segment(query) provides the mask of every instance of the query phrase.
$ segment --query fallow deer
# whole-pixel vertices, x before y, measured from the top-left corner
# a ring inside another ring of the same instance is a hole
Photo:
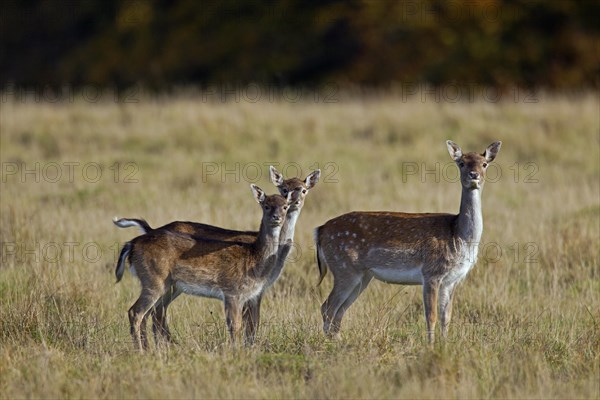
[[[291,191],[286,198],[278,194],[268,196],[257,186],[251,185],[253,194],[263,211],[260,228],[253,242],[227,241],[204,238],[162,229],[153,230],[130,241],[122,249],[115,272],[118,283],[124,274],[125,259],[129,261],[132,272],[139,278],[142,288],[141,295],[129,311],[131,333],[135,346],[140,349],[148,348],[148,340],[142,325],[148,312],[153,309],[158,301],[172,300],[174,294],[184,293],[220,299],[224,302],[227,325],[233,342],[237,341],[242,325],[242,309],[244,304],[253,300],[263,292],[277,266],[277,259],[281,230],[290,204],[299,200],[300,193]]]
[[[268,289],[279,277],[285,264],[286,259],[293,245],[295,226],[303,206],[307,194],[318,182],[320,175],[320,170],[314,171],[303,180],[296,178],[284,179],[282,175],[271,165],[270,170],[270,179],[284,197],[293,192],[297,192],[297,200],[290,205],[280,235],[280,247],[278,253],[276,266],[272,271],[268,283],[263,290]],[[161,227],[156,230],[168,230],[174,232],[186,233],[195,236],[220,240],[250,243],[256,240],[258,232],[254,231],[243,231],[231,230],[201,223],[181,221],[175,221]],[[151,312],[153,319],[153,329],[156,340],[158,334],[168,341],[172,341],[172,337],[167,324],[166,314],[169,304],[183,292],[175,290],[166,293],[155,305]],[[246,333],[246,339],[249,344],[254,342],[260,319],[260,308],[263,292],[244,305],[243,316]],[[154,231],[144,219],[138,219],[123,218],[113,221],[118,227],[127,227],[136,226],[146,233]]]
[[[333,289],[321,308],[324,332],[331,336],[339,336],[341,322],[345,312],[365,289],[373,278],[390,283],[413,285],[423,285],[423,298],[429,344],[433,344],[439,307],[442,337],[446,338],[451,315],[455,289],[475,264],[483,227],[481,196],[488,164],[494,160],[500,150],[501,142],[496,142],[487,147],[483,153],[463,153],[460,147],[452,141],[447,141],[448,152],[459,168],[462,193],[459,215],[452,214],[381,212],[353,212],[336,217],[315,230],[315,239],[317,250],[317,260],[320,273],[320,285],[329,267],[334,277]]]

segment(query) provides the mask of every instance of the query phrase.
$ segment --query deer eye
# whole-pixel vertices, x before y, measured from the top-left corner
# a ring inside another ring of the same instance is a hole
[[[282,189],[282,193],[285,195],[287,195],[288,191],[287,189]]]
[[[459,163],[459,167],[462,168],[463,168],[465,164],[463,163],[465,162],[460,161]]]
[[[264,206],[265,210],[269,210],[272,208],[269,206],[265,206],[265,208]]]
[[[488,165],[489,164],[484,162],[483,164],[483,168],[487,168]]]
[[[302,194],[306,194],[307,193],[307,189],[302,189]]]
[[[283,209],[286,210],[288,209],[288,206],[284,206]]]

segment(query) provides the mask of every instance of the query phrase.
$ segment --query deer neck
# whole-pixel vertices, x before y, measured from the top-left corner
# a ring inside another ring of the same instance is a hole
[[[279,244],[284,244],[289,241],[293,241],[294,234],[295,230],[295,226],[301,211],[301,209],[295,209],[290,211],[286,214],[286,218],[280,233],[279,240]]]
[[[463,187],[462,192],[460,208],[457,223],[457,235],[463,240],[470,243],[479,243],[483,229],[483,223],[481,205],[481,189],[467,189]]]
[[[268,281],[268,286],[271,286],[279,277],[285,264],[286,259],[292,247],[295,228],[296,223],[300,214],[301,208],[287,212],[286,219],[280,234],[279,245],[277,257],[274,268],[271,271]]]
[[[256,264],[255,275],[261,277],[266,275],[275,267],[275,263],[279,246],[279,239],[282,228],[281,226],[274,227],[266,225],[263,221],[261,224],[255,244],[258,257]]]

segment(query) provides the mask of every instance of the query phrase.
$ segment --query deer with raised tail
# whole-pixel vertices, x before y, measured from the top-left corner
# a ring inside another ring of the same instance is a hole
[[[125,260],[129,261],[132,272],[139,278],[142,288],[140,296],[129,311],[131,333],[135,347],[141,350],[149,347],[145,329],[145,320],[147,315],[159,301],[171,301],[174,294],[183,293],[219,299],[224,302],[227,325],[233,342],[237,342],[241,331],[243,306],[261,294],[268,283],[277,264],[281,230],[290,204],[299,199],[299,192],[290,192],[286,198],[278,194],[268,196],[257,186],[251,185],[254,197],[261,206],[263,213],[259,230],[253,242],[226,241],[203,238],[162,229],[153,230],[130,241],[122,249],[115,272],[117,283],[123,277]]]
[[[304,180],[297,178],[284,179],[283,175],[271,165],[270,170],[270,177],[282,196],[288,196],[292,193],[293,199],[289,206],[279,237],[279,246],[275,263],[261,292],[244,303],[242,312],[247,344],[253,344],[259,326],[261,301],[265,290],[269,288],[279,277],[283,269],[287,257],[293,245],[293,240],[296,223],[303,207],[306,195],[318,182],[320,175],[320,170],[316,170],[307,176]],[[119,227],[129,227],[136,226],[146,233],[165,231],[188,234],[194,237],[232,242],[249,243],[256,241],[259,232],[253,231],[241,231],[226,229],[202,223],[183,221],[175,221],[156,229],[151,228],[145,220],[141,219],[122,218],[112,221]],[[177,287],[171,287],[154,305],[150,313],[152,315],[155,340],[165,339],[169,342],[173,341],[171,333],[167,323],[167,309],[171,302],[185,291]]]
[[[496,158],[501,146],[501,141],[493,143],[482,153],[464,153],[456,143],[447,140],[449,154],[459,167],[462,192],[459,214],[379,212],[353,212],[336,217],[315,230],[317,257],[321,283],[328,269],[332,272],[334,279],[333,289],[321,308],[324,333],[334,337],[339,336],[342,318],[348,309],[374,278],[390,283],[423,286],[423,298],[428,342],[433,345],[435,338],[435,330],[439,312],[442,338],[446,338],[452,313],[452,303],[456,287],[466,276],[475,264],[483,227],[481,196],[488,164]]]

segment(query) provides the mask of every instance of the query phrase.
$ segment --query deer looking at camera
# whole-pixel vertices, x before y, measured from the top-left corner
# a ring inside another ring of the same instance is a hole
[[[303,180],[296,178],[284,179],[282,175],[271,165],[270,170],[271,181],[276,185],[283,196],[287,196],[291,193],[296,193],[295,200],[289,206],[279,237],[279,246],[276,263],[262,292],[252,299],[246,302],[243,307],[243,321],[245,326],[246,340],[248,344],[253,344],[260,320],[260,307],[263,294],[279,277],[285,264],[286,259],[293,245],[295,226],[303,206],[306,195],[318,182],[320,175],[320,170],[314,171]],[[259,233],[255,231],[239,231],[226,229],[206,224],[181,221],[175,221],[156,229],[152,229],[145,220],[124,218],[113,221],[119,227],[137,226],[145,233],[163,230],[188,234],[197,237],[228,241],[236,241],[244,243],[253,243]],[[172,342],[172,336],[168,327],[166,317],[168,305],[184,291],[174,288],[157,301],[151,312],[153,319],[153,331],[157,341],[162,338]]]
[[[233,343],[238,340],[242,325],[242,309],[244,304],[260,295],[269,281],[276,265],[281,231],[290,204],[298,200],[300,196],[298,192],[289,193],[287,199],[279,194],[268,196],[257,186],[251,185],[254,197],[261,206],[263,212],[260,228],[253,242],[225,241],[196,237],[163,229],[158,229],[137,237],[125,245],[121,252],[115,272],[117,283],[123,277],[125,260],[129,261],[132,272],[139,278],[142,288],[140,297],[129,310],[131,333],[135,346],[141,350],[148,347],[148,340],[142,325],[148,312],[152,310],[159,301],[168,301],[177,293],[187,293],[199,296],[221,299],[224,303],[227,324]]]
[[[334,277],[333,289],[321,308],[324,333],[338,337],[343,315],[374,278],[391,283],[411,285],[423,285],[423,298],[429,343],[433,345],[439,308],[442,336],[446,338],[452,311],[452,302],[457,284],[463,280],[476,262],[478,246],[483,230],[481,196],[488,164],[496,158],[501,146],[499,141],[492,144],[482,153],[464,153],[456,143],[447,140],[448,152],[459,168],[462,193],[459,214],[416,214],[393,212],[353,212],[336,217],[315,230],[315,239],[317,250],[317,260],[320,273],[320,285],[329,267]]]

